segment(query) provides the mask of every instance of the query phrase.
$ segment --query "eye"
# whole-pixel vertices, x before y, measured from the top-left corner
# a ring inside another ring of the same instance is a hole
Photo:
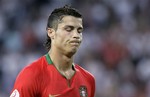
[[[71,32],[74,28],[69,26],[65,28],[66,31]]]
[[[78,28],[78,33],[82,33],[83,31],[83,29],[81,27],[79,30]]]

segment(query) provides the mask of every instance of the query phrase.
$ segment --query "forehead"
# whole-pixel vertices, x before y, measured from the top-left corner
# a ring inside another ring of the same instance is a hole
[[[64,16],[61,21],[58,25],[58,26],[62,27],[60,26],[70,25],[78,27],[82,27],[82,18],[79,18],[71,16]]]

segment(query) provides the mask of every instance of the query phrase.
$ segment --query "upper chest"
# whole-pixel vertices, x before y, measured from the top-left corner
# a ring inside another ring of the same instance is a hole
[[[91,90],[90,84],[87,79],[87,78],[82,75],[79,71],[76,71],[73,77],[69,80],[67,79],[56,70],[51,68],[49,68],[45,75],[43,76],[45,76],[45,80],[43,82],[44,85],[43,90],[43,95],[53,95],[50,97],[54,97],[52,96],[58,94],[62,95],[57,97],[83,97],[81,96],[79,96],[83,94],[84,95],[90,95],[90,90],[91,92],[90,88]],[[88,97],[89,96],[82,96],[84,97]],[[42,96],[45,97],[47,96]]]

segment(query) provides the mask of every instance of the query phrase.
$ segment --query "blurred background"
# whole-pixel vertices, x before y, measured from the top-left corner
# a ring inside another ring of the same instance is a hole
[[[47,51],[43,45],[46,39],[46,27],[47,19],[53,9],[57,7],[61,7],[65,5],[65,4],[69,4],[76,8],[83,14],[84,20],[84,24],[83,41],[80,48],[78,52],[75,56],[75,62],[79,64],[90,72],[95,76],[96,82],[96,93],[95,97],[150,97],[150,31],[150,0],[0,0],[0,97],[9,97],[12,88],[16,77],[20,70],[28,64],[35,60],[41,56],[47,53]]]

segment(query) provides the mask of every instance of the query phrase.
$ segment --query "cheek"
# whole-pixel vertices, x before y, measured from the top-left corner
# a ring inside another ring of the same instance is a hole
[[[82,33],[81,32],[80,36],[81,42],[83,38]]]
[[[67,35],[61,33],[57,33],[55,39],[56,37],[56,41],[61,45],[64,44],[67,39],[66,35],[67,37]]]
[[[80,43],[81,45],[83,38],[81,33],[80,39]]]
[[[83,35],[82,37],[83,34],[81,33],[80,35],[82,40]]]

